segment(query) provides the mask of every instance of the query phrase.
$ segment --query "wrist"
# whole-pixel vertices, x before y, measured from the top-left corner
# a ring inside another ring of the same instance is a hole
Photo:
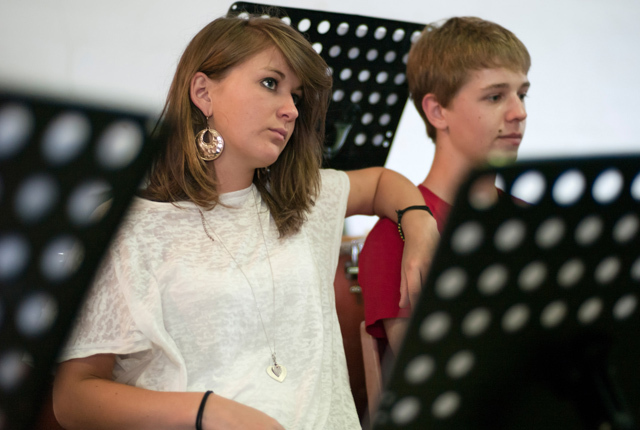
[[[405,241],[404,232],[402,228],[402,220],[405,214],[410,211],[425,211],[429,213],[433,218],[433,214],[428,206],[422,205],[413,205],[415,206],[410,206],[400,210],[396,210],[397,216],[397,221],[398,231],[402,240]]]

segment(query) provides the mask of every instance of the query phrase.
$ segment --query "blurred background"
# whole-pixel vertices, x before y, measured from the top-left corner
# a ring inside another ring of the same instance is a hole
[[[532,86],[527,100],[528,124],[519,159],[578,156],[608,153],[631,153],[640,151],[640,105],[637,100],[640,95],[640,25],[640,3],[636,0],[543,0],[524,2],[505,0],[449,0],[445,1],[397,0],[390,2],[363,0],[278,0],[274,5],[356,14],[422,23],[438,21],[454,16],[473,15],[499,23],[514,32],[528,48],[533,61],[529,76]],[[188,41],[208,22],[226,12],[233,2],[190,0],[181,1],[117,0],[102,2],[87,0],[0,0],[0,87],[69,99],[156,115],[160,113],[178,60]],[[385,165],[402,173],[415,183],[422,181],[430,165],[434,147],[410,101],[406,107]],[[364,235],[375,221],[373,217],[355,217],[347,221],[345,234]]]

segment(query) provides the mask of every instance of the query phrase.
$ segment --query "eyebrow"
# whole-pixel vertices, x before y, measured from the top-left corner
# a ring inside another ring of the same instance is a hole
[[[278,69],[274,68],[266,67],[265,69],[268,71],[275,73],[280,76],[281,79],[286,79],[286,77],[285,73],[284,73]],[[296,91],[302,91],[303,89],[302,85],[298,86],[300,87],[293,89]]]
[[[510,85],[506,83],[500,83],[498,84],[493,84],[486,87],[481,90],[483,91],[501,89],[506,89],[510,87]],[[526,81],[520,85],[519,89],[529,88],[530,86],[530,81]]]

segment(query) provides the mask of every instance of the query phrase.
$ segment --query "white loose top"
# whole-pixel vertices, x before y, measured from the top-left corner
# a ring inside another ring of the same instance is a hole
[[[254,186],[220,196],[222,204],[203,214],[214,243],[206,236],[197,207],[191,203],[169,204],[136,199],[117,234],[78,318],[76,326],[60,361],[103,353],[118,354],[112,378],[118,382],[160,391],[213,391],[217,394],[258,409],[278,420],[286,429],[346,430],[360,428],[349,383],[341,334],[335,307],[334,282],[349,189],[348,176],[342,172],[323,169],[321,191],[300,232],[285,239],[279,239],[277,228]],[[267,374],[274,345],[278,363],[286,367],[288,375],[281,384]]]

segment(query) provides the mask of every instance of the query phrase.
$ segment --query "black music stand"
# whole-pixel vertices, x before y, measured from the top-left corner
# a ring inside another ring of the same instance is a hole
[[[403,347],[393,367],[373,422],[373,429],[637,429],[640,416],[640,201],[640,156],[525,162],[513,166],[474,172],[461,188],[443,235],[421,297],[414,311]],[[496,172],[506,191],[531,203],[505,197],[492,206],[476,192],[475,182]]]
[[[30,428],[35,422],[44,396],[47,392],[55,359],[100,260],[150,162],[152,153],[164,142],[159,138],[149,139],[148,132],[153,124],[143,115],[0,91],[0,430],[18,430]],[[111,203],[101,205],[109,198]]]
[[[412,43],[426,25],[421,24],[355,15],[268,5],[246,2],[235,2],[229,9],[229,14],[266,14],[279,17],[304,34],[327,63],[333,72],[333,93],[327,116],[324,167],[347,170],[384,165],[408,97],[408,90],[405,73],[407,56]]]

